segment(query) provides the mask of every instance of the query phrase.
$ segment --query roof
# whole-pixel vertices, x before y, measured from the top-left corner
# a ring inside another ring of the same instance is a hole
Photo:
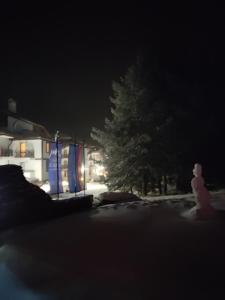
[[[8,138],[13,138],[16,136],[7,130],[3,128],[0,128],[0,137],[3,136],[7,137]]]
[[[5,127],[0,128],[0,131],[2,131],[9,134],[10,135],[14,136],[16,138],[38,138],[38,137],[42,138],[51,139],[52,137],[46,128],[42,125],[28,120],[23,118],[16,113],[15,113],[8,111],[3,111],[2,110],[1,115],[6,116],[10,116],[14,118],[22,121],[33,126],[33,130],[31,131],[27,130],[23,130],[23,131],[19,133],[15,132],[17,133],[8,130],[8,128],[4,126]]]

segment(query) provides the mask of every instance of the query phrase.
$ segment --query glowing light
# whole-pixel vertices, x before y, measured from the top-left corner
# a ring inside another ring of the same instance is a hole
[[[44,183],[46,184],[43,184],[40,188],[46,192],[46,193],[50,192],[50,187],[49,183]]]
[[[31,179],[31,172],[25,171],[24,170],[24,175],[27,179]]]
[[[81,173],[83,173],[87,170],[89,169],[83,165],[85,164],[82,164],[81,169]]]
[[[95,172],[97,176],[105,176],[105,167],[100,165],[95,165]]]
[[[47,193],[51,192],[50,191],[50,185],[47,181],[47,183],[43,184],[40,188],[46,192]],[[64,180],[65,181],[62,181],[63,190],[66,191],[68,188],[68,182]]]

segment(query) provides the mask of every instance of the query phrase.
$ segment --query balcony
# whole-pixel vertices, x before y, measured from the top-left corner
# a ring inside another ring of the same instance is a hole
[[[67,169],[68,167],[68,163],[63,163],[62,165],[62,169]]]
[[[17,151],[14,153],[14,157],[27,158],[34,158],[34,150],[28,150],[30,151],[23,152]]]
[[[8,157],[13,156],[13,151],[9,149],[4,149],[0,148],[0,157]]]
[[[67,151],[63,151],[62,154],[62,158],[68,158],[68,152]]]

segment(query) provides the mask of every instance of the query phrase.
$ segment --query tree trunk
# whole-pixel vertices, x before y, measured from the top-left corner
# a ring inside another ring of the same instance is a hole
[[[145,197],[148,193],[148,181],[147,176],[144,175],[143,178],[143,192],[142,192]]]
[[[155,180],[153,177],[150,182],[150,191],[153,193],[155,193]]]
[[[191,178],[187,175],[185,174],[181,174],[183,175],[179,175],[177,176],[176,185],[176,190],[179,192],[189,192],[190,190],[190,182]]]
[[[165,196],[167,193],[167,184],[168,184],[167,180],[167,176],[165,175],[163,175],[163,192]]]
[[[162,186],[161,181],[161,177],[162,176],[158,177],[158,185],[159,193],[161,196],[162,192]]]

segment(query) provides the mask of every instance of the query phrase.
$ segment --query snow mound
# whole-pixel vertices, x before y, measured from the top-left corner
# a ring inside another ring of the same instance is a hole
[[[137,196],[133,194],[126,192],[103,192],[105,193],[101,193],[98,197],[99,202],[100,200],[100,205],[109,204],[119,203],[124,202],[139,201],[143,200]]]

